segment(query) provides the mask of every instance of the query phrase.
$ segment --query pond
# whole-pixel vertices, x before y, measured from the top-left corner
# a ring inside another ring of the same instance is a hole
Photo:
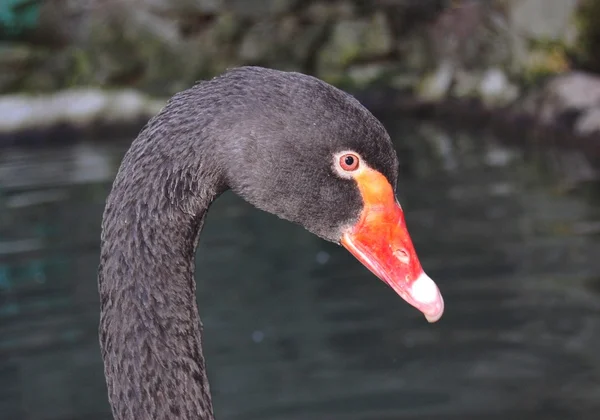
[[[432,325],[364,268],[343,248],[320,240],[300,228],[253,208],[228,192],[212,206],[199,245],[197,273],[199,305],[204,324],[206,357],[218,420],[280,420],[505,419],[598,419],[600,400],[600,207],[593,197],[564,190],[538,158],[482,132],[450,131],[432,125],[388,117],[385,121],[403,161],[398,195],[405,209],[408,226],[424,268],[438,284],[447,302],[443,320]],[[95,420],[110,418],[97,335],[98,311],[96,278],[102,208],[122,156],[132,139],[82,142],[64,147],[1,150],[0,159],[0,418],[14,420]]]

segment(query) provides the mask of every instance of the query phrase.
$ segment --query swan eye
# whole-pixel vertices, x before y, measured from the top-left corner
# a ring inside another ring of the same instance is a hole
[[[358,169],[359,163],[359,158],[357,155],[350,153],[341,156],[339,162],[341,168],[346,171],[354,171]]]

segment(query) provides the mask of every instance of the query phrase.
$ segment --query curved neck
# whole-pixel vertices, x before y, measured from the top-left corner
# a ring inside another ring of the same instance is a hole
[[[101,308],[100,339],[110,402],[115,420],[213,419],[213,411],[202,351],[201,326],[196,300],[196,290],[194,278],[194,257],[197,241],[207,208],[220,191],[210,176],[201,176],[198,184],[199,169],[168,155],[168,149],[145,152],[152,143],[152,134],[141,134],[124,159],[108,199],[103,220],[99,288]]]

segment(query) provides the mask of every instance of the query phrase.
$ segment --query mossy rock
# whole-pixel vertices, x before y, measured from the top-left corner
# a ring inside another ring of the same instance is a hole
[[[571,62],[568,53],[568,48],[564,45],[560,43],[553,43],[539,47],[533,47],[529,53],[523,69],[522,78],[526,85],[531,86],[539,85],[545,80],[550,77],[567,72],[571,69]]]
[[[197,29],[188,35],[183,35],[178,31],[177,22],[163,21],[158,22],[161,26],[158,30],[150,25],[136,24],[116,19],[99,19],[91,23],[88,37],[80,45],[70,47],[70,63],[66,85],[70,87],[83,85],[98,86],[134,87],[158,96],[167,96],[193,85],[197,80],[211,77],[222,72],[227,68],[238,64],[235,59],[236,49],[236,40],[239,35],[242,23],[237,17],[229,13],[222,13],[211,20],[201,23]]]
[[[311,57],[321,38],[325,35],[327,27],[325,22],[301,23],[296,16],[290,15],[279,19],[261,20],[252,25],[244,35],[237,51],[237,57],[246,64],[261,65],[286,70],[293,70],[308,71]]]
[[[417,86],[417,94],[419,98],[425,101],[430,101],[435,102],[447,97],[451,88],[455,75],[456,70],[453,65],[448,62],[444,62],[437,67],[436,71],[428,73]]]
[[[332,29],[331,34],[328,40],[318,53],[317,62],[317,72],[320,77],[331,80],[341,76],[344,71],[358,62],[385,56],[393,51],[395,40],[390,26],[385,16],[380,12],[367,19],[345,20],[336,23]]]

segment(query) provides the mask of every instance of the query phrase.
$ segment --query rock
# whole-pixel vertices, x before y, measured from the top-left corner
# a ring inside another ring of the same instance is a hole
[[[418,88],[417,93],[420,98],[426,101],[437,101],[443,99],[448,93],[454,77],[455,70],[453,65],[448,62],[443,62],[435,72],[428,75],[423,79]]]
[[[74,14],[85,24],[71,25],[70,17],[59,15],[52,25],[65,26],[71,34],[69,42],[51,53],[44,62],[25,74],[18,87],[31,91],[45,91],[74,86],[99,86],[134,87],[161,96],[167,96],[190,86],[198,79],[211,77],[229,67],[241,64],[236,58],[239,33],[243,28],[242,19],[221,9],[223,0],[106,0],[106,4],[99,5],[91,11],[83,6],[83,2],[72,2]],[[72,29],[77,27],[86,29],[78,31]],[[50,29],[51,19],[46,21]]]
[[[574,72],[556,77],[543,89],[542,95],[543,97],[540,112],[541,121],[544,123],[551,123],[566,112],[583,111],[594,107],[600,105],[600,77],[594,75],[581,72]]]
[[[246,32],[240,45],[238,54],[240,59],[246,62],[256,63],[266,58],[269,53],[273,51],[275,45],[278,41],[278,38],[273,35],[277,33],[277,26],[275,21],[259,21]]]
[[[591,107],[600,103],[600,77],[594,75],[581,72],[574,72],[557,77],[546,86],[545,91],[557,101],[558,101],[563,108],[576,108],[581,109]]]
[[[428,40],[425,36],[419,33],[413,33],[401,38],[401,39],[398,43],[398,52],[401,58],[401,62],[404,67],[410,70],[419,72],[428,67],[433,58],[429,52]]]
[[[308,6],[304,14],[307,19],[313,22],[327,22],[335,20],[351,20],[355,15],[355,7],[354,3],[350,2],[315,1],[312,1]]]
[[[363,46],[361,53],[361,58],[369,58],[384,55],[393,51],[395,42],[393,32],[387,19],[383,12],[377,12],[370,20],[362,38]]]
[[[94,89],[87,89],[76,91],[67,91],[59,94],[43,97],[24,95],[11,95],[3,97],[0,101],[0,114],[4,116],[0,124],[0,133],[7,133],[36,128],[44,128],[67,122],[75,126],[87,125],[102,112],[106,105],[106,97]]]
[[[266,16],[270,16],[282,14],[291,11],[298,5],[301,0],[224,0],[225,7],[230,11],[241,16],[253,18],[262,18]]]
[[[106,102],[104,107],[98,114],[103,122],[111,124],[126,123],[157,114],[164,106],[164,101],[152,100],[136,91],[127,88],[126,90],[114,92],[106,96]]]
[[[418,85],[420,78],[418,74],[414,73],[400,73],[395,75],[391,77],[389,83],[391,87],[403,91],[413,91],[414,87]]]
[[[489,69],[484,75],[481,81],[480,86],[480,92],[483,97],[492,96],[499,96],[506,88],[508,84],[508,80],[505,74],[501,70],[497,69]]]
[[[347,69],[346,75],[353,86],[361,88],[370,85],[379,80],[387,74],[391,73],[395,66],[393,63],[370,63],[368,64],[354,65]]]
[[[262,20],[253,25],[245,34],[239,47],[237,56],[243,63],[264,65],[286,70],[305,71],[311,54],[316,46],[316,42],[322,37],[327,28],[325,23],[310,23],[301,25],[296,17],[291,16],[276,20]]]
[[[535,84],[541,80],[564,73],[570,69],[570,62],[563,47],[555,46],[551,48],[541,49],[534,49],[529,52],[526,59],[521,62],[521,69],[524,70],[524,76],[528,83]]]
[[[481,82],[481,75],[476,73],[462,70],[457,71],[454,77],[454,82],[452,88],[452,95],[457,98],[461,99],[476,96],[478,92],[479,86]]]
[[[368,29],[368,22],[364,21],[342,21],[334,25],[328,44],[324,45],[320,52],[319,62],[319,66],[323,71],[328,67],[334,67],[338,69],[346,67],[360,55],[361,51],[361,42]]]
[[[0,93],[6,92],[12,90],[21,78],[22,78],[29,68],[33,67],[39,59],[36,59],[34,51],[30,47],[14,43],[16,44],[9,44],[4,46],[0,46]]]
[[[580,135],[586,136],[592,134],[600,134],[600,104],[594,107],[583,112],[583,113],[577,120],[574,128],[576,133]]]
[[[13,87],[12,92],[17,91],[44,93],[53,92],[62,88],[68,83],[72,86],[89,82],[89,79],[82,73],[87,73],[86,64],[79,61],[79,51],[75,49],[63,49],[56,51],[44,49],[34,55],[38,57],[26,66],[20,69],[18,82]]]
[[[215,14],[221,10],[223,6],[223,0],[179,0],[180,5],[189,9],[194,10],[204,13],[211,14]],[[174,4],[173,0],[167,3],[168,5]]]
[[[53,45],[58,46],[67,43],[76,42],[84,32],[88,29],[86,23],[90,15],[88,7],[85,1],[76,2],[62,1],[40,2],[39,21],[34,33],[30,35],[38,45]]]
[[[579,0],[511,0],[507,2],[508,4],[508,18],[509,24],[513,30],[525,39],[530,38],[557,40],[563,39],[569,31],[572,21],[573,15],[578,5]]]
[[[199,78],[203,79],[213,77],[218,74],[222,73],[225,69],[241,64],[241,61],[238,56],[238,48],[236,40],[240,36],[243,26],[241,18],[231,13],[220,13],[214,22],[210,23],[202,32],[195,37],[188,40],[182,49],[182,55],[185,61],[183,66],[187,66],[189,78],[182,79],[182,88],[189,87],[190,82]],[[196,61],[185,58],[188,51],[197,51]]]
[[[510,47],[506,32],[506,25],[497,4],[499,0],[492,1],[462,0],[453,6],[447,5],[429,25],[424,25],[423,31],[428,33],[428,46],[431,55],[435,61],[453,61],[458,68],[481,71],[491,67],[504,67],[510,58]]]
[[[531,91],[518,100],[511,108],[508,112],[512,117],[517,118],[522,117],[532,119],[536,119],[540,109],[543,98],[542,92],[539,89]]]
[[[157,113],[164,105],[165,101],[152,99],[144,95],[132,90],[109,92],[91,88],[67,90],[50,95],[37,96],[33,95],[9,95],[0,97],[0,115],[4,115],[0,122],[0,134],[14,133],[26,130],[51,128],[59,124],[65,124],[71,127],[78,127],[85,128],[99,122],[110,124],[136,122],[140,119],[148,119]]]
[[[518,97],[518,89],[515,85],[511,84],[506,75],[502,70],[495,68],[486,71],[483,76],[479,85],[478,92],[483,102],[489,105],[504,105],[514,100]]]
[[[507,6],[507,13],[508,33],[511,39],[511,46],[513,61],[517,69],[526,64],[529,58],[531,39],[538,39],[563,42],[567,44],[574,42],[575,36],[573,17],[578,5],[579,0],[506,0]]]
[[[166,14],[170,15],[182,13],[187,14],[214,15],[224,10],[224,0],[138,0],[107,0],[110,1],[116,1],[122,3],[129,3],[129,7],[136,7],[145,11],[150,10],[159,15]]]
[[[322,77],[330,80],[340,76],[344,70],[357,61],[371,59],[383,56],[393,51],[394,45],[394,39],[392,31],[386,18],[382,13],[377,13],[369,19],[353,20],[344,20],[335,24],[330,37],[326,44],[322,47],[318,54],[317,73]]]
[[[131,16],[131,20],[124,20],[114,15],[115,11],[111,9],[105,19],[100,15],[95,16],[90,25],[89,35],[78,44],[77,66],[70,71],[78,73],[78,84],[95,86],[99,85],[106,86],[131,87],[149,92],[154,95],[169,96],[176,92],[189,87],[199,79],[210,78],[230,67],[241,64],[237,59],[237,40],[242,27],[241,18],[226,12],[219,13],[215,16],[208,18],[200,16],[195,24],[193,19],[186,20],[186,33],[182,32],[177,16],[182,19],[186,16],[174,14],[174,19],[170,13],[182,13],[174,9],[161,15],[155,15],[147,11],[132,12],[125,9],[121,13]],[[174,6],[181,7],[180,3],[174,1]],[[129,5],[124,3],[122,7]]]

